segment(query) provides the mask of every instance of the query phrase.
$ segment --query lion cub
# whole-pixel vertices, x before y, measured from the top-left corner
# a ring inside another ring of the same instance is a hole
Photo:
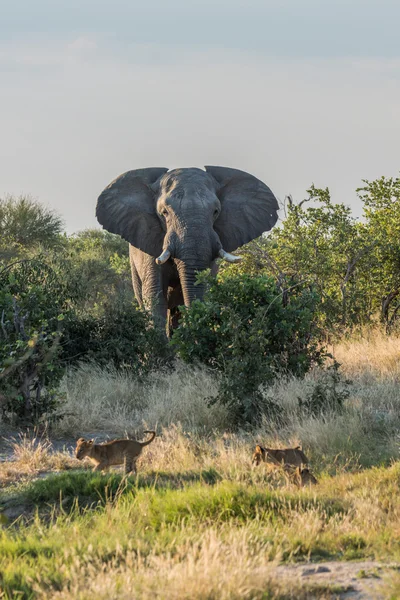
[[[151,443],[154,439],[156,435],[156,431],[143,431],[153,436],[145,442],[140,442],[135,440],[123,439],[115,440],[101,444],[94,444],[94,440],[86,440],[83,438],[78,439],[75,452],[77,460],[82,460],[87,456],[95,465],[92,471],[100,471],[114,465],[124,464],[126,474],[136,470],[136,462],[142,451],[143,447]]]
[[[309,485],[315,485],[319,483],[316,478],[308,468],[303,468],[300,466],[293,471],[291,467],[287,468],[288,464],[285,469],[289,474],[289,478],[293,483],[299,487],[303,487]]]
[[[279,449],[264,448],[259,445],[257,445],[253,454],[252,463],[257,466],[262,462],[271,462],[277,465],[291,465],[295,467],[299,467],[310,462],[299,446],[295,448]]]

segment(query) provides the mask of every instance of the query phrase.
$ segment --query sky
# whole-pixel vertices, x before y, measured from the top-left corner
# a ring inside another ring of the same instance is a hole
[[[310,184],[331,189],[333,200],[350,205],[358,217],[362,208],[355,192],[364,179],[399,175],[400,167],[400,2],[394,0],[116,0],[0,0],[0,197],[6,194],[29,194],[62,215],[69,233],[98,225],[94,215],[97,197],[108,183],[126,170],[151,166],[176,167],[219,165],[247,170],[268,184],[281,202],[290,193],[296,201],[305,198]]]

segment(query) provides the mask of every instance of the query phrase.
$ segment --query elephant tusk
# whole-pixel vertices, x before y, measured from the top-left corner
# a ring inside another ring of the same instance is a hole
[[[242,260],[242,256],[236,256],[231,254],[227,252],[221,248],[219,252],[219,255],[223,260],[224,258],[227,262],[234,263],[240,262]]]
[[[161,255],[157,258],[156,259],[156,263],[160,265],[163,264],[170,258],[171,254],[170,250],[167,247],[167,249],[163,251]]]

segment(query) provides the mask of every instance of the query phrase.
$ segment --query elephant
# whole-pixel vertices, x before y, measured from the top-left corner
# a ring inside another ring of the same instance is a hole
[[[96,216],[99,223],[111,233],[118,234],[130,243],[129,251],[134,293],[140,306],[151,310],[154,322],[165,328],[167,321],[169,334],[177,325],[180,305],[189,306],[195,298],[203,298],[204,285],[196,283],[196,272],[211,268],[213,274],[217,272],[216,259],[220,257],[230,262],[238,262],[241,258],[230,253],[273,227],[278,219],[279,204],[269,187],[252,175],[237,169],[215,166],[206,166],[205,170],[198,168],[178,168],[171,170],[156,167],[131,170],[119,176],[104,189],[97,201]]]

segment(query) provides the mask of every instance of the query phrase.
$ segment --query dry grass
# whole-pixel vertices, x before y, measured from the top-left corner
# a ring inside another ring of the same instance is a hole
[[[205,532],[202,540],[194,543],[190,541],[180,547],[173,555],[160,556],[156,551],[145,557],[129,550],[121,562],[118,556],[103,570],[99,570],[95,560],[90,566],[83,560],[73,572],[70,589],[49,597],[64,599],[95,597],[101,599],[118,598],[122,600],[153,598],[176,600],[193,599],[216,599],[225,600],[266,598],[265,593],[271,586],[273,563],[268,562],[268,556],[264,557],[263,548],[250,550],[248,531],[231,531],[225,540],[218,531],[211,528]]]
[[[185,428],[210,430],[214,428],[225,429],[229,424],[229,416],[227,410],[219,404],[209,406],[208,399],[215,397],[217,393],[217,381],[207,371],[179,364],[175,370],[168,372],[158,372],[151,374],[145,382],[138,381],[127,371],[119,372],[111,368],[103,370],[92,364],[86,364],[68,374],[64,379],[61,392],[67,398],[63,408],[68,415],[58,426],[58,433],[70,433],[80,431],[104,431],[121,434],[139,429],[145,424],[152,427],[156,424],[166,427],[174,423],[181,423]]]
[[[317,418],[299,409],[299,399],[305,400],[324,375],[318,369],[303,379],[285,378],[278,380],[265,393],[283,409],[284,421],[277,422],[267,417],[250,434],[238,433],[236,445],[246,447],[246,453],[253,442],[260,441],[267,445],[281,447],[301,444],[318,467],[372,465],[398,457],[400,422],[400,395],[398,381],[400,370],[400,338],[388,337],[377,331],[363,338],[344,341],[334,348],[335,356],[342,364],[342,373],[352,381],[348,387],[350,394],[343,413],[328,411]],[[138,381],[128,372],[117,372],[111,369],[103,370],[93,365],[84,365],[65,376],[62,391],[66,398],[64,409],[67,415],[58,425],[56,433],[78,437],[86,432],[105,432],[111,437],[122,436],[137,437],[143,428],[157,428],[164,431],[164,439],[168,438],[166,431],[174,425],[179,425],[187,435],[201,434],[202,439],[217,438],[220,432],[229,431],[229,410],[217,403],[210,406],[208,400],[216,395],[218,382],[214,373],[180,364],[177,369],[153,374],[144,382]],[[177,451],[171,450],[177,461]]]
[[[385,595],[383,597],[389,600],[397,600],[400,596],[400,573],[397,564],[392,570],[385,574],[384,579],[384,583],[382,591]]]
[[[46,437],[26,434],[24,433],[8,441],[8,445],[12,453],[9,460],[0,463],[0,487],[4,487],[19,480],[29,480],[43,472],[58,471],[74,468],[80,465],[78,461],[66,452],[54,451],[51,443]]]
[[[342,364],[342,368],[346,375],[356,378],[365,383],[377,381],[383,381],[387,384],[392,382],[397,383],[400,379],[400,336],[388,336],[381,328],[363,330],[356,336],[351,337],[347,340],[343,340],[332,348],[333,353],[337,360]]]
[[[104,568],[100,568],[96,561],[81,560],[77,556],[69,587],[58,593],[43,593],[43,588],[37,587],[38,597],[62,600],[83,600],[89,597],[105,600],[116,597],[120,600],[146,600],[151,597],[160,600],[250,600],[282,599],[331,598],[328,589],[313,588],[296,580],[278,579],[274,574],[275,562],[269,560],[268,543],[255,543],[251,540],[252,535],[247,529],[230,531],[226,536],[216,529],[210,528],[204,534],[201,541],[193,542],[189,541],[178,548],[173,555],[160,556],[156,551],[145,557],[135,552],[129,551],[124,555],[117,556]]]

